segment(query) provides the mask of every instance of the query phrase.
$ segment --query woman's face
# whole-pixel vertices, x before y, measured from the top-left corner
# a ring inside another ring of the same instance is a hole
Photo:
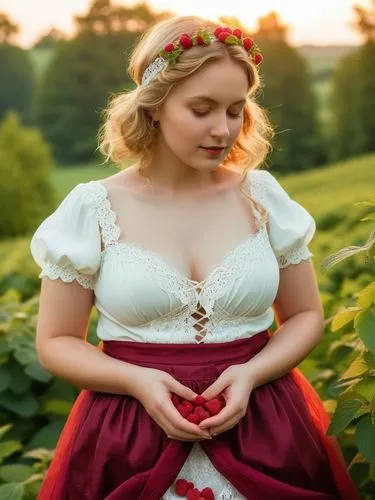
[[[241,130],[243,122],[243,109],[248,91],[248,79],[245,69],[239,64],[228,58],[208,64],[176,86],[158,111],[154,116],[154,120],[159,120],[159,135],[158,150],[162,155],[163,161],[169,161],[196,169],[201,171],[215,169],[221,164],[234,144]],[[206,148],[222,148],[215,152],[210,151]]]

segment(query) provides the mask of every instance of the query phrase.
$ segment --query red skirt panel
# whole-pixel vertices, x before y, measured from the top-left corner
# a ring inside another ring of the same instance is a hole
[[[247,412],[237,425],[230,430],[200,444],[217,470],[226,477],[245,498],[256,500],[356,500],[360,498],[348,472],[336,439],[325,435],[329,423],[326,411],[314,389],[297,368],[282,377],[255,389],[250,396]],[[193,442],[170,440],[134,397],[82,390],[73,407],[58,442],[55,454],[40,491],[38,500],[159,500],[177,477],[192,448]],[[164,370],[199,394],[212,384],[229,365],[245,363],[260,351],[270,339],[268,330],[252,337],[224,343],[198,344],[168,344],[119,341],[104,341],[101,347],[108,355],[133,364]]]

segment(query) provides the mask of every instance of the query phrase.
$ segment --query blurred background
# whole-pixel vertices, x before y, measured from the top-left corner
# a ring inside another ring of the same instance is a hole
[[[38,270],[29,253],[30,238],[39,223],[55,209],[65,195],[78,183],[109,176],[116,171],[115,166],[106,164],[96,151],[98,130],[103,118],[102,113],[111,94],[134,87],[127,74],[128,57],[140,34],[157,21],[175,15],[198,15],[242,28],[256,40],[265,58],[260,68],[264,86],[258,100],[268,110],[276,132],[273,151],[265,164],[293,197],[308,209],[317,222],[317,233],[311,245],[321,297],[326,313],[326,329],[323,341],[300,367],[314,385],[333,418],[331,432],[338,435],[351,473],[365,499],[375,498],[375,286],[374,282],[375,130],[375,2],[370,0],[316,0],[312,2],[265,0],[261,2],[235,1],[196,1],[156,0],[140,3],[112,0],[0,0],[0,498],[15,499],[35,498],[60,432],[78,391],[50,374],[39,364],[34,345],[40,283]],[[326,270],[321,267],[333,253],[349,245],[351,257]],[[96,311],[93,310],[87,340],[95,344]]]

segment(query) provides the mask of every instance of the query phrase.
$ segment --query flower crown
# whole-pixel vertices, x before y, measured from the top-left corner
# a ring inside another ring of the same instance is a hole
[[[250,37],[243,37],[242,30],[238,28],[222,27],[217,27],[213,33],[207,30],[201,30],[191,36],[185,32],[176,40],[167,44],[160,52],[158,57],[146,68],[142,77],[141,86],[145,86],[152,80],[166,67],[171,63],[175,63],[180,55],[186,50],[194,46],[200,45],[203,46],[209,45],[213,42],[218,41],[222,42],[228,45],[242,45],[248,53],[255,64],[258,65],[262,62],[263,57],[255,43]]]

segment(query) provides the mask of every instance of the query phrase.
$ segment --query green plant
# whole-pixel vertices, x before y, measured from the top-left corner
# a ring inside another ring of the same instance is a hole
[[[342,338],[336,342],[336,346],[331,345],[331,351],[336,348],[348,348],[344,354],[345,357],[355,355],[351,363],[338,380],[338,387],[341,391],[334,409],[333,415],[327,434],[332,435],[337,435],[347,430],[352,434],[357,451],[349,465],[349,469],[358,464],[362,464],[367,468],[368,474],[360,477],[360,486],[365,487],[370,481],[375,482],[375,281],[371,281],[363,290],[354,295],[356,303],[337,311],[331,320],[331,332],[347,331]],[[325,270],[349,257],[362,253],[366,253],[366,260],[371,269],[375,263],[375,229],[373,229],[368,239],[363,245],[346,247],[325,259],[323,266]],[[371,207],[372,212],[360,221],[375,221],[375,196],[370,196],[368,201],[359,203]]]

